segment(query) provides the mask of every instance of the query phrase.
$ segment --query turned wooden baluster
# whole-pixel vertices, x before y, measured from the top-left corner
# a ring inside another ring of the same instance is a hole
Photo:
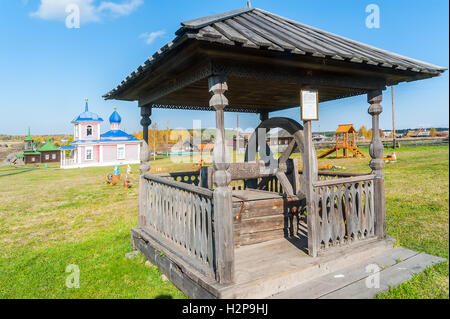
[[[386,235],[386,223],[385,219],[386,215],[385,202],[385,191],[384,174],[382,170],[384,166],[384,161],[382,160],[384,151],[384,147],[381,140],[379,132],[379,116],[383,109],[380,104],[382,100],[382,90],[375,90],[368,93],[368,101],[370,105],[368,112],[372,117],[372,139],[369,150],[370,150],[370,155],[372,159],[369,165],[375,175],[374,184],[374,204],[375,226],[375,235],[379,238],[384,238]]]
[[[231,191],[228,186],[231,181],[231,174],[227,171],[230,165],[225,152],[224,110],[224,108],[228,105],[228,101],[224,94],[228,88],[225,76],[213,76],[209,78],[209,90],[212,95],[209,104],[215,109],[216,115],[216,134],[213,155],[213,166],[215,171],[213,177],[213,181],[215,186],[214,193],[214,219],[215,241],[217,273],[217,280],[221,283],[229,283],[233,282],[234,272],[234,236],[232,206],[232,198]]]
[[[150,166],[149,162],[150,158],[150,153],[148,145],[148,129],[151,124],[150,116],[151,114],[151,106],[142,106],[141,109],[141,117],[142,115],[141,124],[143,127],[143,140],[142,145],[140,149],[140,172],[139,195],[139,216],[138,220],[140,228],[146,226],[146,219],[145,214],[147,205],[148,197],[147,199],[148,191],[148,181],[144,179],[143,175],[150,170]]]

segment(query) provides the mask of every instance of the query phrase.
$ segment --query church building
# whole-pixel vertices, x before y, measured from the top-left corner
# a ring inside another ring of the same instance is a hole
[[[85,111],[75,118],[72,122],[74,126],[74,139],[69,146],[64,146],[60,148],[61,156],[61,168],[71,168],[95,166],[108,166],[139,163],[140,145],[141,141],[121,130],[120,126],[122,119],[115,108],[109,119],[110,126],[110,130],[101,135],[101,124],[104,120],[96,114],[89,111],[88,101],[86,98]]]

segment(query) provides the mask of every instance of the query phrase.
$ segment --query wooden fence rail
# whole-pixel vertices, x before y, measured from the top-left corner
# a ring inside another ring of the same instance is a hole
[[[210,171],[205,173],[206,169],[201,172],[189,172],[153,175],[148,173],[143,175],[146,185],[145,223],[149,231],[168,247],[174,251],[178,251],[178,255],[202,272],[215,277],[214,217],[213,202],[213,185],[210,189],[211,184]],[[317,238],[318,250],[375,236],[374,195],[374,175],[357,173],[318,171],[318,180],[313,182],[314,210],[317,214],[318,218]],[[276,176],[270,176],[263,190],[282,194],[284,191]],[[234,190],[242,190],[248,187],[246,179],[236,179],[231,182],[230,187]],[[300,169],[298,182],[300,191],[304,187],[303,173]],[[259,177],[258,183],[263,179]]]
[[[374,187],[373,185],[374,175],[364,175],[362,176],[346,177],[333,180],[328,180],[318,181],[314,183],[314,200],[315,210],[318,214],[319,218],[319,231],[317,235],[319,238],[318,242],[320,245],[319,249],[327,249],[328,247],[360,240],[375,236],[374,195]]]
[[[211,277],[215,278],[214,218],[213,201],[213,191],[183,182],[175,181],[168,178],[147,173],[143,175],[145,196],[146,200],[143,210],[145,230],[164,247],[202,273]]]
[[[202,183],[202,173],[198,171],[186,172],[168,173],[158,174],[155,176],[166,178],[186,184],[190,185],[199,186],[203,188],[213,189],[212,180],[212,176],[207,176],[213,172],[209,167],[204,167],[205,181],[206,182]],[[342,172],[322,171],[318,171],[318,180],[320,181],[341,179],[350,177],[367,176],[367,174],[360,173]],[[276,176],[271,176],[268,181],[264,189],[265,190],[278,193],[283,193],[284,191]],[[244,190],[248,188],[247,181],[246,179],[233,179],[230,184],[230,188],[233,190]],[[301,189],[303,181],[303,174],[302,170],[299,170],[300,179],[299,177],[300,185],[297,186]],[[258,183],[261,181],[261,177],[256,182]]]
[[[169,173],[157,174],[157,176],[169,178],[175,181],[179,181],[180,182],[197,186],[199,186],[200,181],[199,176],[200,178],[200,172],[198,171],[194,171],[190,172],[183,172]]]

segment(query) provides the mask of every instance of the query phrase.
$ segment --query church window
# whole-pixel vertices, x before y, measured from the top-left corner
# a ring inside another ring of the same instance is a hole
[[[117,159],[125,159],[125,145],[117,145]]]
[[[86,147],[85,155],[85,159],[88,160],[92,160],[93,158],[93,149],[92,147],[88,147],[87,149]]]

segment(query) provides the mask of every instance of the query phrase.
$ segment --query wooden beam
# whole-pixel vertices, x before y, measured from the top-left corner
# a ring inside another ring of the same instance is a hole
[[[352,176],[341,178],[327,180],[319,181],[315,181],[313,184],[314,187],[332,186],[335,185],[349,184],[367,181],[373,180],[375,177],[375,175],[371,174],[367,175],[357,176]]]
[[[386,219],[385,196],[385,186],[383,169],[384,165],[383,157],[384,149],[379,133],[379,115],[382,113],[383,109],[381,105],[382,97],[382,90],[376,90],[368,92],[368,101],[370,105],[368,112],[372,117],[372,140],[370,146],[370,155],[372,159],[369,164],[375,177],[374,182],[374,200],[375,222],[375,233],[380,239],[386,237]]]
[[[235,180],[254,179],[272,176],[274,176],[279,172],[283,173],[290,174],[294,168],[292,162],[288,161],[284,163],[280,163],[277,168],[267,167],[263,161],[259,161],[255,163],[231,163],[228,170],[231,176],[231,180]]]
[[[290,68],[274,65],[273,61],[265,65],[234,62],[236,63],[213,60],[212,64],[213,72],[222,72],[229,77],[237,77],[255,79],[264,79],[274,81],[293,83],[298,83],[303,85],[316,86],[326,86],[340,88],[346,88],[366,90],[372,90],[386,87],[386,83],[384,79],[374,77],[369,79],[367,76],[353,75],[349,75],[342,73],[325,72],[322,70],[313,70],[306,68]]]
[[[357,64],[349,61],[342,61],[327,57],[316,57],[308,55],[302,55],[300,60],[298,54],[291,55],[271,50],[258,50],[256,56],[253,49],[246,47],[235,47],[228,50],[217,44],[202,42],[201,46],[204,52],[209,56],[216,59],[226,59],[235,61],[253,61],[264,64],[272,64],[276,63],[276,67],[303,68],[317,70],[319,69],[331,72],[337,72],[348,73],[349,75],[362,76],[367,78],[372,77],[377,77],[385,79],[387,81],[396,81],[396,83],[410,79],[417,80],[425,78],[429,78],[437,74],[419,73],[409,70],[405,70],[395,69],[362,63]]]
[[[141,92],[139,95],[139,106],[148,104],[153,103],[159,99],[199,81],[208,78],[208,76],[212,75],[212,67],[210,61],[206,61],[196,65],[183,72],[182,74],[172,77],[169,82],[162,87],[160,86],[153,89],[147,92]]]
[[[139,191],[139,210],[138,221],[140,227],[144,227],[146,223],[145,216],[148,198],[148,181],[144,180],[144,175],[150,170],[150,166],[149,162],[150,158],[150,151],[148,145],[148,129],[151,122],[150,118],[151,112],[151,107],[148,105],[140,108],[141,114],[141,124],[143,127],[143,141],[140,147],[140,168]]]
[[[303,165],[304,190],[305,192],[307,211],[308,239],[308,254],[313,257],[317,256],[320,246],[319,237],[320,239],[319,228],[319,219],[318,213],[315,209],[315,195],[313,185],[315,182],[314,166],[316,162],[314,158],[312,139],[312,132],[311,121],[304,121],[304,142]]]
[[[209,90],[212,95],[210,101],[210,105],[216,110],[216,129],[215,144],[213,154],[213,166],[215,170],[213,180],[215,185],[213,203],[214,201],[214,213],[215,241],[216,257],[217,261],[216,268],[217,280],[221,283],[232,283],[234,280],[234,227],[233,222],[232,199],[231,191],[228,186],[231,181],[231,176],[228,170],[230,164],[225,153],[224,109],[228,105],[228,101],[224,94],[228,89],[225,76],[213,76],[208,79],[209,86]]]

